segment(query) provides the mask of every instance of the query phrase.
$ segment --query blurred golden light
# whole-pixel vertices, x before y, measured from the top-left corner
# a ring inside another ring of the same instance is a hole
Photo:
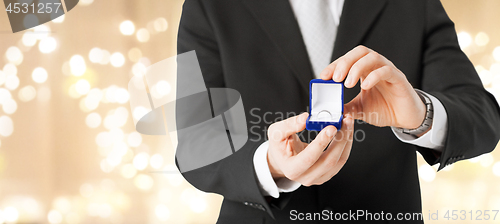
[[[71,75],[71,69],[68,61],[65,61],[62,66],[61,69],[64,75],[68,76]]]
[[[30,31],[28,31],[24,33],[22,38],[22,42],[25,46],[30,47],[34,46],[36,44],[37,40],[37,39],[34,33]]]
[[[108,132],[100,132],[96,137],[95,142],[96,140],[96,144],[100,147],[106,147],[111,146],[112,142],[112,137],[110,133]]]
[[[39,43],[39,49],[41,53],[47,54],[52,52],[56,49],[57,45],[57,41],[52,37],[45,37],[47,38],[43,38]]]
[[[145,42],[149,41],[150,37],[150,35],[149,31],[145,28],[140,28],[142,29],[139,29],[136,35],[137,40],[140,42]]]
[[[101,123],[101,116],[97,113],[93,112],[93,113],[88,114],[86,118],[86,125],[91,128],[98,128]]]
[[[177,168],[175,165],[169,164],[164,167],[163,170],[164,171],[166,172],[165,175],[167,178],[167,179],[172,186],[180,186],[184,181],[184,179],[180,173],[171,173],[175,171],[179,172],[178,171]]]
[[[3,70],[3,71],[7,77],[9,76],[13,76],[17,75],[17,68],[14,64],[10,63],[8,63],[4,65]]]
[[[118,107],[117,109],[113,110],[111,110],[105,118],[104,120],[104,124],[105,128],[110,129],[120,128],[121,127],[126,124],[128,117],[128,111],[126,108],[122,107]]]
[[[157,33],[159,32],[155,29],[154,24],[154,19],[153,21],[149,21],[146,26],[146,28],[149,32],[152,35]]]
[[[489,71],[484,69],[483,71],[482,69],[482,71],[478,73],[481,80],[484,86],[490,85],[493,80],[493,74]]]
[[[65,15],[63,15],[65,14],[61,15],[54,19],[52,19],[52,22],[57,23],[62,23],[65,19]],[[51,14],[52,17],[52,15],[56,16],[58,14]]]
[[[122,34],[127,36],[132,35],[135,31],[135,26],[133,22],[129,20],[126,20],[121,23],[119,27],[120,31]]]
[[[33,33],[35,34],[35,38],[38,40],[40,40],[48,36],[50,36],[49,35],[51,31],[50,26],[49,28],[46,24],[42,24],[35,27]]]
[[[137,63],[135,63],[132,68],[132,73],[136,76],[141,77],[145,75],[147,71],[147,69],[145,65],[139,62]]]
[[[147,167],[149,158],[149,155],[147,153],[143,152],[141,152],[134,157],[133,162],[134,167],[138,170],[143,170]]]
[[[33,86],[28,85],[20,89],[19,94],[18,92],[19,98],[20,100],[24,102],[28,102],[34,99],[36,96],[37,95],[36,90]]]
[[[110,58],[111,65],[114,67],[120,67],[124,65],[125,61],[125,57],[120,52],[116,52],[112,54]]]
[[[127,153],[129,149],[127,145],[123,142],[116,142],[113,146],[113,147],[112,151],[114,151],[119,155],[121,156],[119,157],[122,157]]]
[[[129,179],[135,176],[137,172],[137,171],[132,164],[126,164],[122,166],[121,171],[121,175],[125,178]]]
[[[86,69],[86,66],[84,58],[80,55],[75,55],[71,57],[69,65],[70,65],[70,69],[71,73],[75,76],[81,76],[85,73]]]
[[[151,60],[150,62],[149,58],[145,57],[141,57],[139,60],[139,62],[145,65],[146,67],[151,65]]]
[[[89,214],[89,216],[93,216],[94,217],[99,216],[100,205],[96,203],[89,203],[87,207],[87,210]]]
[[[5,83],[5,87],[10,90],[14,90],[17,89],[20,83],[20,82],[19,78],[15,75],[7,75]]]
[[[136,48],[133,48],[128,51],[128,56],[129,60],[131,60],[133,62],[138,62],[139,60],[142,56],[142,51],[141,53],[140,49]]]
[[[98,206],[100,207],[98,211],[98,216],[102,218],[107,218],[111,215],[112,211],[112,207],[109,204],[105,203]]]
[[[169,203],[172,197],[172,192],[167,188],[162,188],[158,193],[158,197],[157,197],[160,202],[165,203]]]
[[[115,101],[121,104],[127,103],[130,97],[130,96],[127,90],[123,88],[117,88],[114,92],[114,97]]]
[[[8,224],[8,222],[12,222],[13,223],[17,221],[19,217],[19,213],[16,207],[9,206],[4,209],[3,214],[4,219]]]
[[[23,55],[21,51],[18,47],[14,46],[12,46],[8,48],[6,52],[6,57],[9,62],[19,64],[15,62],[22,61]]]
[[[6,75],[1,69],[0,71],[0,86],[4,84],[6,80]]]
[[[48,75],[47,71],[43,68],[42,67],[38,67],[34,69],[32,73],[32,79],[37,83],[43,83],[47,80],[48,76]]]
[[[161,17],[162,18],[157,18],[154,22],[154,26],[155,30],[159,32],[163,32],[167,30],[168,28],[168,23],[166,19]]]
[[[155,208],[155,213],[157,217],[160,221],[167,221],[170,217],[170,211],[167,207],[166,205],[162,204],[158,204]]]
[[[131,132],[127,137],[127,142],[129,146],[134,147],[138,147],[142,142],[142,137],[139,133],[134,131],[135,132]]]
[[[107,156],[105,161],[110,165],[113,167],[117,166],[118,165],[122,162],[122,156],[119,151],[115,150],[112,150]],[[106,172],[105,170],[102,171]]]
[[[153,187],[154,183],[154,182],[153,178],[148,175],[144,174],[138,174],[134,179],[134,183],[135,185],[138,189],[146,191],[151,189]]]
[[[112,158],[108,157],[105,159],[101,160],[100,165],[101,170],[105,173],[109,173],[113,170],[114,166],[113,164],[110,164],[109,159],[113,163],[119,164],[121,162],[121,158]]]
[[[99,104],[102,99],[103,95],[102,91],[98,88],[92,88],[88,93],[85,99],[85,105],[90,111],[96,109],[99,105]]]
[[[492,168],[493,172],[494,175],[500,177],[500,162],[496,162],[493,166]]]
[[[111,56],[110,52],[106,50],[102,50],[101,52],[102,54],[102,58],[100,62],[99,63],[103,65],[105,65],[109,63],[110,62],[110,58]]]
[[[494,75],[500,75],[500,63],[494,63],[490,66],[490,70],[493,74]]]
[[[493,54],[494,59],[499,62],[500,62],[500,46],[497,46],[493,51],[492,56]]]
[[[4,113],[8,114],[12,114],[16,112],[18,106],[17,105],[16,101],[11,98],[6,100],[3,103],[2,108],[4,112]]]
[[[80,97],[81,96],[76,90],[75,84],[73,84],[69,87],[68,91],[68,95],[72,98],[76,98],[75,99]]]
[[[94,63],[98,63],[102,61],[104,55],[102,50],[100,48],[94,47],[96,48],[92,48],[89,53],[89,60]]]
[[[458,34],[458,41],[461,48],[462,49],[464,49],[468,47],[472,42],[472,38],[469,33],[465,32],[461,32],[459,33]]]
[[[49,87],[43,86],[44,87],[39,87],[37,96],[39,97],[37,98],[39,102],[46,102],[50,100],[51,96],[51,91]]]
[[[93,0],[80,0],[78,3],[79,5],[86,6],[91,4],[95,1]]]
[[[150,160],[150,164],[152,168],[156,169],[160,169],[163,165],[164,160],[163,157],[159,154],[153,154],[155,155],[151,156]]]
[[[13,98],[12,97],[12,96],[9,90],[8,90],[4,88],[0,88],[0,105],[1,105],[9,99]]]
[[[63,220],[62,214],[58,211],[56,210],[50,210],[47,216],[49,223],[54,224],[58,224],[62,222]]]
[[[488,44],[490,39],[489,40],[489,36],[485,33],[483,32],[479,32],[475,37],[475,41],[476,45],[480,46],[484,46]]]
[[[81,222],[81,219],[79,215],[77,215],[79,214],[75,212],[72,212],[68,213],[65,217],[65,221],[69,224],[77,224]]]
[[[80,79],[75,85],[75,89],[79,95],[84,95],[88,93],[90,89],[90,85],[88,81],[84,79]]]
[[[94,192],[94,190],[93,186],[87,183],[80,185],[79,191],[82,196],[87,198],[91,196]]]
[[[191,210],[196,213],[201,213],[205,211],[207,207],[207,203],[205,199],[196,197],[191,200],[190,205]]]
[[[111,129],[109,133],[111,134],[111,138],[113,142],[120,142],[124,140],[124,135],[123,130],[122,130],[119,128],[115,128]]]
[[[480,156],[480,161],[479,161],[481,166],[486,167],[488,167],[492,165],[494,161],[494,160],[493,156],[489,153],[485,154],[484,154]]]
[[[427,182],[430,182],[434,180],[436,175],[436,171],[432,167],[427,164],[424,164],[420,166],[418,170],[419,176],[421,179]]]
[[[64,197],[59,197],[55,198],[52,204],[53,204],[54,209],[63,213],[66,213],[70,211],[71,209],[71,203],[68,198]]]

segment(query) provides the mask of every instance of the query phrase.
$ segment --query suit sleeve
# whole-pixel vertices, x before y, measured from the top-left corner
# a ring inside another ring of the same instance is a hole
[[[454,28],[454,24],[449,18],[439,0],[426,0],[426,22],[424,44],[422,89],[439,99],[442,103],[448,116],[448,131],[446,141],[440,157],[436,159],[431,150],[419,146],[418,151],[422,154],[428,163],[432,165],[440,163],[439,170],[457,161],[474,157],[492,151],[496,146],[500,137],[500,109],[494,97],[484,89],[475,69],[471,62],[459,47],[456,33]]]
[[[239,202],[254,209],[265,211],[273,218],[269,205],[259,189],[254,168],[253,161],[254,151],[265,141],[255,142],[248,140],[244,146],[233,154],[219,161],[203,167],[183,173],[184,178],[191,184],[202,191],[215,193],[223,195],[225,199]],[[197,0],[186,0],[184,4],[178,32],[178,54],[193,50],[196,52],[204,80],[207,88],[216,88],[225,87],[224,79],[223,64],[220,57],[217,37],[214,31],[209,17],[204,9],[203,1]],[[179,166],[179,159],[176,164]],[[182,110],[177,107],[177,111]],[[183,87],[177,86],[178,89]]]

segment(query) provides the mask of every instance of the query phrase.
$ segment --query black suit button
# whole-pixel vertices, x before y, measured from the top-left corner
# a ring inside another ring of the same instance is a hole
[[[459,158],[464,159],[466,157],[463,155]]]

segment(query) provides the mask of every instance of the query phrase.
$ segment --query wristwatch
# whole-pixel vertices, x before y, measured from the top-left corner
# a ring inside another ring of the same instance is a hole
[[[426,112],[424,120],[420,126],[414,129],[410,129],[400,128],[394,127],[394,130],[398,132],[411,135],[416,136],[425,132],[429,129],[432,124],[433,118],[433,105],[431,100],[423,91],[416,89],[415,90],[420,98],[424,103],[426,107]]]

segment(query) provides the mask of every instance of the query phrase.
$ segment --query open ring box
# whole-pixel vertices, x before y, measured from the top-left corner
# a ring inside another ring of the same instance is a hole
[[[344,86],[342,82],[336,82],[331,80],[314,79],[310,81],[310,95],[309,116],[306,121],[306,129],[310,131],[320,131],[329,125],[333,125],[339,130],[340,130],[343,117],[343,111],[344,105],[343,100]]]

